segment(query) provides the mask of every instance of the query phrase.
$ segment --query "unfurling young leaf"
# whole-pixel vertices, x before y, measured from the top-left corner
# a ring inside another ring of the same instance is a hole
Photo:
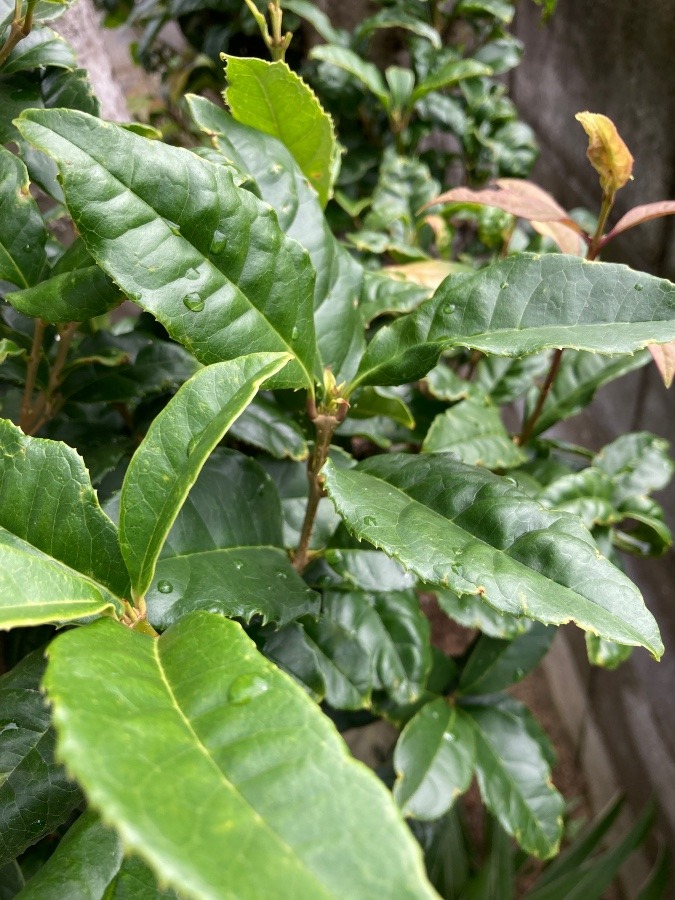
[[[632,178],[633,158],[612,120],[603,115],[586,111],[578,113],[575,117],[580,123],[589,137],[589,143],[587,154],[589,160],[600,176],[600,182],[604,195],[612,196]]]

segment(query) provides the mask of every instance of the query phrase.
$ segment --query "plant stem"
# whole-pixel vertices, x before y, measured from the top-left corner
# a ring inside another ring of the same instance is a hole
[[[22,17],[21,13],[22,7],[22,0],[16,0],[15,5],[14,17],[10,27],[10,31],[6,41],[0,50],[0,67],[4,64],[15,47],[23,38],[27,37],[32,29],[34,10],[38,0],[28,0],[26,14]]]
[[[33,413],[33,394],[36,382],[38,369],[42,353],[42,345],[45,328],[45,322],[38,318],[35,322],[33,339],[27,367],[26,381],[22,400],[19,423],[19,427],[26,433],[28,424]]]
[[[320,408],[318,413],[311,397],[308,406],[309,415],[314,424],[316,437],[313,450],[308,461],[307,471],[309,486],[309,494],[298,546],[293,559],[293,566],[298,572],[302,572],[308,564],[310,556],[309,545],[319,503],[323,495],[323,486],[320,473],[328,457],[332,438],[337,427],[344,419],[348,408],[346,404],[340,407],[335,414],[329,413]]]
[[[59,333],[60,339],[57,353],[50,370],[47,388],[41,395],[31,412],[24,428],[26,434],[34,434],[52,417],[56,410],[53,398],[59,386],[61,377],[72,341],[78,327],[78,323],[72,322],[64,326]]]
[[[554,354],[546,379],[540,391],[536,406],[532,413],[524,425],[517,442],[521,446],[527,443],[531,436],[535,425],[541,413],[558,371],[562,357],[563,349],[556,349]]]
[[[591,240],[586,256],[587,260],[592,261],[596,259],[602,247],[602,241],[608,218],[614,203],[615,193],[610,194],[603,194],[602,202],[596,230]]]
[[[283,13],[279,0],[271,0],[268,6],[269,14],[272,25],[272,33],[271,35],[265,17],[258,9],[253,0],[244,0],[258,25],[261,35],[274,61],[284,60],[286,51],[292,39],[292,33],[288,31],[285,35],[281,34]]]

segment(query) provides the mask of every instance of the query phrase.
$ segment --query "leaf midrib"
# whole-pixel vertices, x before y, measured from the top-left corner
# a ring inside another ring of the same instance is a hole
[[[162,664],[160,652],[160,641],[155,639],[152,643],[152,657],[156,664],[160,679],[165,688],[172,707],[188,732],[194,740],[198,752],[205,757],[228,792],[235,793],[243,802],[251,812],[256,823],[270,834],[277,843],[310,875],[312,880],[317,884],[319,892],[316,896],[335,897],[335,900],[341,900],[336,895],[327,892],[326,887],[318,879],[316,873],[305,864],[293,846],[287,843],[261,815],[234,783],[227,778],[200,738],[189,719],[182,709],[175,695],[168,677]]]

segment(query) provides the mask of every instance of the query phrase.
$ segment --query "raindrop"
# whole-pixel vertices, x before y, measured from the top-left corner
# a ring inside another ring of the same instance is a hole
[[[192,455],[196,448],[203,433],[204,432],[200,432],[200,433],[192,437],[189,442],[187,448],[187,455],[188,457]]]
[[[299,329],[295,326],[292,330],[291,337],[292,340],[297,340],[299,336]]]
[[[443,309],[443,313],[448,314],[450,314],[455,311],[456,307],[456,305],[452,303],[448,303],[444,305]]]
[[[167,219],[166,218],[166,223],[170,230],[174,235],[180,235],[180,226],[177,224]]]
[[[287,576],[285,573],[281,572],[277,572],[276,575],[277,578],[283,580],[287,580]]]
[[[215,230],[210,248],[210,252],[216,254],[221,252],[225,248],[227,241],[227,237],[225,233],[219,230]]]
[[[373,526],[377,523],[376,522],[375,518],[371,516],[366,516],[364,519],[364,525],[369,526]]]
[[[183,298],[183,303],[186,308],[194,312],[199,312],[204,309],[205,303],[203,299],[198,292],[191,292]]]
[[[503,282],[500,284],[500,288],[503,290],[507,289],[509,287],[509,283],[507,282]]]
[[[639,283],[637,283],[636,285],[635,283],[634,289],[639,292],[643,290],[643,285]]]
[[[14,722],[10,722],[1,727],[0,728],[0,735],[8,731],[18,730],[19,728],[18,724]]]
[[[274,164],[270,169],[270,173],[276,175],[280,174],[283,170],[283,167],[279,164]]]
[[[455,739],[455,735],[449,732],[444,732],[443,737],[444,740],[448,742],[454,742]]]
[[[197,280],[199,277],[199,273],[197,269],[192,267],[185,272],[184,277],[189,280]]]
[[[173,592],[173,587],[172,583],[167,580],[162,580],[158,582],[157,587],[158,591],[163,594],[168,594]]]
[[[234,565],[235,569],[239,571],[243,569],[243,563],[238,561]]]
[[[228,696],[230,702],[237,704],[244,704],[261,695],[269,690],[269,684],[261,677],[254,674],[244,674],[237,677],[230,686]]]

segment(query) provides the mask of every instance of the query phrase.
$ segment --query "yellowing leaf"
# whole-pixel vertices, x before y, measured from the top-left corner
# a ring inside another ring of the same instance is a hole
[[[589,137],[589,144],[587,155],[589,160],[600,176],[601,187],[606,195],[612,195],[632,179],[633,157],[619,134],[612,120],[601,114],[586,112],[577,113],[575,117],[580,123]]]
[[[675,376],[675,342],[662,345],[654,344],[647,346],[661,375],[665,385],[668,389],[671,385]]]

